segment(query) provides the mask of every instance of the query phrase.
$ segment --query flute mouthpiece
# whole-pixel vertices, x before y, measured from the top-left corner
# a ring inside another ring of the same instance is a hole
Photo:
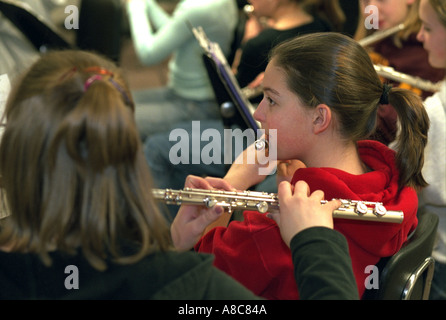
[[[268,141],[265,139],[260,139],[255,141],[255,149],[258,151],[264,150],[264,149],[268,148]]]

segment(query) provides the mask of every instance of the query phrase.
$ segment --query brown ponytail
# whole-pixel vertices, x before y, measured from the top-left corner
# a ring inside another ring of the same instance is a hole
[[[395,148],[397,151],[396,161],[400,171],[399,180],[399,187],[406,185],[416,188],[421,188],[427,186],[427,184],[421,173],[424,162],[424,149],[427,143],[429,124],[429,119],[421,98],[415,93],[408,90],[397,88],[392,88],[389,92],[389,102],[397,112],[400,126],[399,133],[397,136]]]

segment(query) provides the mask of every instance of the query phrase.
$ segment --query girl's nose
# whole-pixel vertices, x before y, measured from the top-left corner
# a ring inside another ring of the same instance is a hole
[[[423,27],[421,27],[416,36],[416,38],[419,42],[423,42],[424,39],[423,34]]]
[[[263,100],[264,102],[263,98],[262,100],[257,107],[253,114],[254,119],[260,122],[264,122],[265,118],[265,116],[263,110]]]

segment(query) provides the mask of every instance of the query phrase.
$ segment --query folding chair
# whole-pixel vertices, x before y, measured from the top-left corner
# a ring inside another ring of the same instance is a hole
[[[419,221],[418,226],[405,245],[394,255],[388,258],[384,258],[378,263],[379,275],[379,289],[367,289],[362,299],[397,300],[427,300],[429,296],[434,269],[434,260],[431,256],[437,231],[439,219],[437,215],[423,209],[419,213]]]

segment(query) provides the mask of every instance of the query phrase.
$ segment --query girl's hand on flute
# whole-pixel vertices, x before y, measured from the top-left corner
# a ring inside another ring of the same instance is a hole
[[[324,199],[324,194],[322,190],[317,190],[310,194],[309,186],[306,182],[301,180],[296,183],[294,187],[294,192],[291,184],[286,181],[281,182],[278,187],[278,196],[280,204],[280,212],[268,213],[269,217],[276,221],[280,229],[281,235],[286,244],[290,246],[291,239],[298,233],[303,230],[312,227],[322,227],[333,228],[333,211],[341,206],[341,200],[333,200],[322,205],[320,201]]]
[[[171,226],[171,235],[174,246],[179,251],[186,251],[192,249],[201,237],[208,226],[219,218],[224,211],[222,207],[218,206],[211,208],[206,208],[205,206],[195,205],[189,205],[183,204],[180,208]],[[185,184],[185,188],[193,188],[210,190],[215,189],[230,191],[234,191],[234,188],[222,179],[210,177],[206,178],[190,175],[186,179]]]

